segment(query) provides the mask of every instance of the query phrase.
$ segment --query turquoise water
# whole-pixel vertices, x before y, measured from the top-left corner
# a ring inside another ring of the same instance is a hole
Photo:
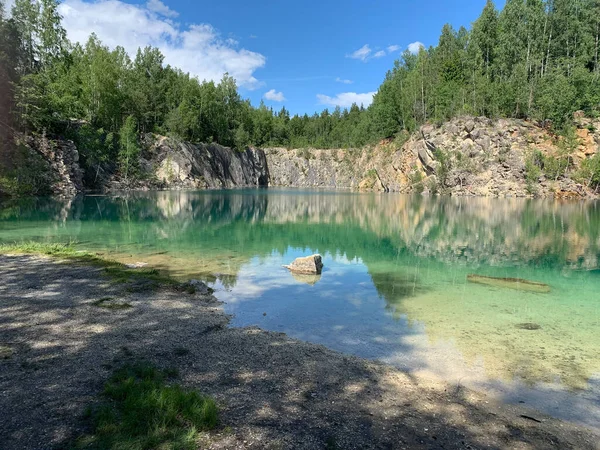
[[[488,391],[508,401],[523,401],[553,414],[597,427],[600,422],[600,203],[544,200],[449,198],[415,196],[271,190],[156,192],[81,197],[72,201],[32,200],[0,205],[0,243],[27,240],[74,242],[82,249],[98,251],[125,262],[144,261],[184,279],[197,277],[210,283],[233,317],[233,325],[259,327],[283,332],[345,352],[394,364],[403,369]],[[543,293],[470,283],[466,276],[473,273],[495,277],[516,277],[547,284],[551,292]],[[297,277],[282,267],[296,257],[318,252],[324,256],[325,269],[320,277]]]

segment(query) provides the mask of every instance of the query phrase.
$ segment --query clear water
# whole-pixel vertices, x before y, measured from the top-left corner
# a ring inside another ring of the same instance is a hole
[[[74,242],[82,249],[99,251],[125,262],[145,261],[178,277],[202,279],[214,286],[228,313],[233,313],[233,325],[255,325],[364,357],[385,361],[417,374],[430,375],[492,393],[509,402],[521,401],[559,417],[567,418],[600,429],[600,203],[545,200],[454,198],[280,190],[246,190],[242,191],[164,192],[133,193],[115,197],[89,196],[70,201],[34,200],[0,204],[0,243],[27,240]],[[466,276],[472,273],[496,277],[517,277],[550,285],[549,294],[470,283]],[[281,267],[296,257],[318,252],[324,256],[325,268],[321,277],[297,277]]]

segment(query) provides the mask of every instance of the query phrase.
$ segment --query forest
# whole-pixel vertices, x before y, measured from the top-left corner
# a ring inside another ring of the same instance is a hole
[[[42,135],[72,139],[79,149],[83,168],[89,172],[111,161],[118,161],[119,172],[135,176],[137,156],[141,150],[139,135],[149,132],[173,136],[191,142],[214,142],[241,150],[249,146],[266,146],[334,148],[358,148],[385,138],[402,138],[425,122],[440,123],[458,115],[524,118],[537,121],[559,132],[568,123],[574,111],[581,110],[593,117],[600,115],[600,0],[508,0],[501,12],[488,0],[480,16],[470,27],[456,30],[448,24],[442,28],[438,44],[415,53],[405,51],[385,76],[370,106],[354,105],[348,109],[324,110],[320,113],[291,116],[285,108],[276,111],[262,103],[257,108],[240,96],[234,79],[226,73],[218,83],[198,79],[164,63],[164,57],[158,48],[140,48],[133,59],[120,46],[110,50],[93,33],[84,45],[69,42],[59,14],[57,0],[16,0],[11,12],[0,1],[0,179],[10,180],[24,164],[22,153],[14,143],[15,135]]]

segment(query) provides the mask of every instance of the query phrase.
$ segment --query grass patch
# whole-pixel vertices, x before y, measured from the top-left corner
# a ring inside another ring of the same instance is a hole
[[[14,350],[10,347],[2,345],[0,345],[0,360],[3,359],[8,359],[12,357],[14,353]]]
[[[132,308],[132,304],[125,302],[120,302],[110,297],[106,297],[95,301],[91,303],[94,306],[107,309],[119,310]]]
[[[106,275],[116,283],[130,284],[127,289],[131,292],[141,292],[156,289],[163,286],[168,286],[184,291],[188,291],[189,284],[180,282],[162,273],[156,269],[146,268],[130,268],[119,262],[103,258],[98,254],[86,251],[76,250],[74,243],[64,244],[35,242],[31,241],[9,244],[0,244],[0,254],[39,254],[64,259],[69,261],[103,268]]]
[[[93,424],[93,432],[78,439],[74,448],[99,449],[196,449],[198,445],[199,433],[213,428],[218,424],[217,408],[214,401],[193,391],[186,390],[177,385],[168,382],[170,374],[147,364],[139,363],[132,365],[128,365],[116,371],[106,384],[103,395],[105,400],[95,408],[90,409],[87,413]]]

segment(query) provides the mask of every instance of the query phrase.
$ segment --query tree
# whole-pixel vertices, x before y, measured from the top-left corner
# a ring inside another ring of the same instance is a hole
[[[138,141],[138,132],[135,119],[131,114],[126,119],[119,133],[119,152],[118,156],[121,175],[123,176],[126,182],[137,176],[139,156],[141,152]]]

